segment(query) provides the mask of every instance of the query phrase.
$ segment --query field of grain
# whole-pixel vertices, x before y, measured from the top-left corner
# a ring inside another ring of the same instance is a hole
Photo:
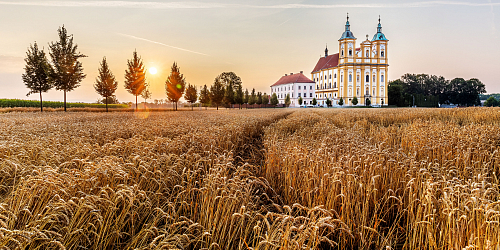
[[[500,148],[500,108],[468,108],[463,109],[325,109],[228,110],[184,112],[122,113],[9,113],[0,115],[0,249],[493,249],[500,249],[500,195],[499,190]]]

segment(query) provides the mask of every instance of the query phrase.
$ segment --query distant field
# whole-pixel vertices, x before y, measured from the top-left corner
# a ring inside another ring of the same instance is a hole
[[[27,107],[40,108],[40,101],[25,100],[13,99],[0,99],[0,108],[8,108]],[[106,108],[106,104],[101,104],[79,103],[71,103],[67,102],[67,108]],[[50,108],[60,108],[64,107],[64,102],[43,101],[43,107]],[[108,108],[128,108],[128,105],[122,104],[108,104]]]
[[[500,108],[428,109],[402,109],[297,109],[215,110],[187,112],[161,112],[71,113],[55,112],[39,113],[19,112],[0,114],[0,249],[349,249],[500,249],[500,195],[499,182],[500,158]]]

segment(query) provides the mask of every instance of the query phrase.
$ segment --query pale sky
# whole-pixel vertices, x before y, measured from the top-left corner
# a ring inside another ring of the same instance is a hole
[[[81,59],[87,77],[78,88],[68,94],[68,101],[94,102],[100,97],[93,89],[100,61],[106,56],[111,69],[120,83],[116,94],[119,101],[133,101],[135,97],[124,90],[124,76],[127,60],[131,58],[134,50],[142,57],[147,68],[156,67],[159,71],[157,75],[148,75],[153,99],[166,99],[164,84],[173,62],[177,62],[187,81],[197,86],[211,85],[215,77],[222,72],[232,71],[242,78],[244,88],[269,93],[271,85],[286,73],[303,71],[308,77],[328,43],[330,54],[338,52],[338,40],[343,33],[347,11],[350,17],[351,30],[358,39],[357,44],[364,40],[368,34],[371,39],[375,33],[380,15],[384,33],[388,39],[389,80],[394,80],[406,73],[423,73],[441,75],[449,79],[460,77],[467,79],[476,77],[485,84],[488,93],[500,93],[500,0],[457,1],[284,1],[253,1],[225,0],[177,2],[156,0],[142,1],[106,1],[18,0],[0,1],[0,98],[38,99],[37,95],[26,97],[28,90],[22,81],[25,54],[30,44],[36,42],[47,50],[49,42],[57,40],[57,30],[63,23],[78,45],[80,52],[89,57]],[[44,94],[44,100],[63,101],[62,91],[51,90]]]

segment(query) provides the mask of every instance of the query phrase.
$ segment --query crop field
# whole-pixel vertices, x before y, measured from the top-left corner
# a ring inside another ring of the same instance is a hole
[[[17,112],[0,114],[0,249],[386,249],[500,249],[500,108],[467,108],[463,109],[299,109],[231,110],[182,112],[122,113],[57,112],[39,113]]]

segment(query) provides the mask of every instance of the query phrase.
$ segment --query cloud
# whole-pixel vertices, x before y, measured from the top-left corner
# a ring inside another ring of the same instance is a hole
[[[171,48],[183,51],[197,54],[205,56],[209,56],[209,55],[202,53],[190,50],[177,47],[165,44],[160,42],[149,40],[144,38],[136,37],[136,36],[119,33],[116,33],[119,35],[130,38],[156,44]]]
[[[158,9],[202,9],[225,8],[244,8],[267,9],[317,9],[340,8],[401,8],[424,7],[447,6],[453,5],[454,6],[481,7],[500,6],[500,2],[488,3],[465,2],[455,1],[425,1],[405,3],[384,4],[380,3],[354,4],[294,4],[262,5],[236,4],[193,2],[172,2],[148,1],[144,2],[140,1],[0,1],[0,5],[34,6],[57,7],[97,7],[120,8],[135,8]]]

